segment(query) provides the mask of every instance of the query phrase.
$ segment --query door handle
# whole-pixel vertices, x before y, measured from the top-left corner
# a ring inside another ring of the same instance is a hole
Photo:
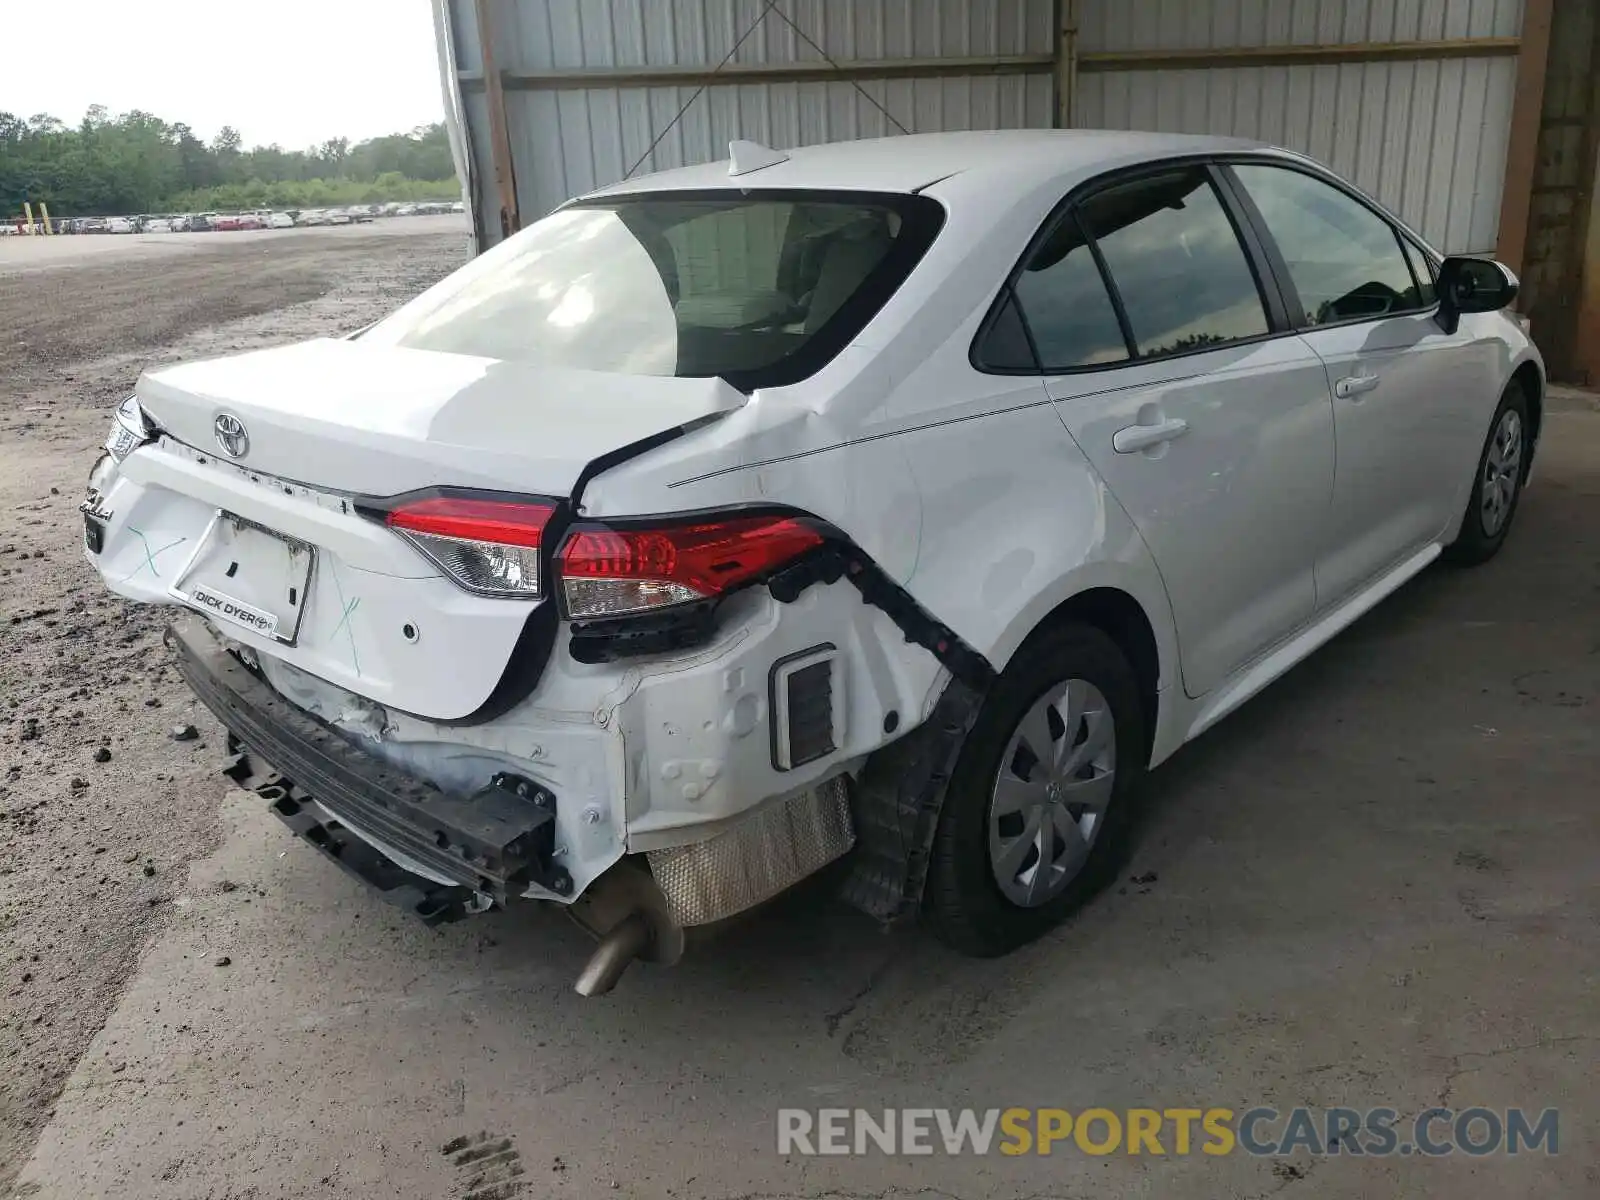
[[[1336,397],[1348,399],[1373,391],[1381,385],[1381,378],[1373,374],[1364,374],[1342,378],[1335,383],[1334,389]]]
[[[1150,425],[1138,424],[1118,430],[1113,437],[1113,449],[1119,453],[1135,453],[1175,439],[1185,434],[1189,427],[1185,420],[1174,418]]]

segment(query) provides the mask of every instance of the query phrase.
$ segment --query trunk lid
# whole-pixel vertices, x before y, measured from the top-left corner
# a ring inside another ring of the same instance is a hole
[[[247,469],[343,493],[386,496],[442,484],[567,497],[586,466],[605,454],[679,426],[740,408],[747,397],[720,379],[639,376],[558,368],[343,340],[322,340],[167,368],[144,375],[137,388],[140,405],[170,435],[200,450],[218,451],[217,418],[230,415],[244,427],[243,452],[228,457]]]
[[[484,720],[527,695],[553,642],[556,619],[547,583],[543,599],[490,597],[468,592],[449,580],[406,538],[355,513],[348,496],[391,496],[439,485],[567,498],[593,460],[657,434],[738,408],[746,397],[719,379],[664,378],[545,368],[438,352],[326,340],[155,371],[140,379],[137,396],[164,436],[128,457],[103,505],[108,511],[104,548],[94,561],[113,590],[138,601],[185,604],[202,612],[227,636],[377,703],[438,720]]]

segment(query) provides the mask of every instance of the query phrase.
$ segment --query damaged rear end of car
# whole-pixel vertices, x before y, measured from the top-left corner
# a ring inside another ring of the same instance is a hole
[[[899,193],[643,193],[569,207],[482,257],[357,338],[322,341],[150,373],[119,412],[84,506],[86,552],[111,589],[132,600],[182,607],[166,638],[189,686],[230,732],[229,773],[318,851],[430,923],[533,900],[562,906],[601,941],[578,990],[605,992],[634,957],[675,961],[688,931],[752,908],[864,843],[847,885],[868,911],[897,916],[914,896],[917,853],[929,835],[915,789],[937,788],[952,739],[921,744],[906,731],[966,721],[989,667],[901,589],[827,512],[766,496],[744,470],[756,432],[815,418],[814,398],[799,388],[862,332],[916,265],[943,221],[937,202]],[[865,768],[892,741],[906,762]],[[685,506],[671,478],[699,480]]]

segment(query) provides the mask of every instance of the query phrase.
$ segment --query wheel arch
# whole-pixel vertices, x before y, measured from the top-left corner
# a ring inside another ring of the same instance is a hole
[[[1125,655],[1137,676],[1152,764],[1172,750],[1172,705],[1166,702],[1182,675],[1176,629],[1168,594],[1152,559],[1145,553],[1128,559],[1106,560],[1084,566],[1062,578],[1056,586],[1038,595],[1017,613],[999,644],[989,650],[994,670],[1001,671],[1043,630],[1068,620],[1080,621],[1104,632]]]
[[[1048,629],[1070,620],[1096,628],[1110,638],[1127,659],[1136,676],[1144,719],[1146,752],[1152,749],[1160,716],[1163,673],[1161,654],[1155,628],[1141,603],[1130,592],[1114,586],[1094,586],[1075,593],[1059,603],[1038,623],[1018,651],[1023,651],[1031,639]]]
[[[1542,427],[1545,386],[1545,377],[1537,362],[1530,357],[1521,362],[1512,373],[1510,382],[1518,384],[1522,389],[1528,405],[1528,415],[1531,426],[1528,451],[1523,469],[1524,482],[1529,478]]]

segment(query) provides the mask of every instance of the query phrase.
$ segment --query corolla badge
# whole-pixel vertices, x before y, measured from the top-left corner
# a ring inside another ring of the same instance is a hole
[[[218,414],[214,421],[215,440],[224,453],[233,458],[243,458],[248,452],[250,443],[248,432],[242,421],[234,415],[225,412]]]

